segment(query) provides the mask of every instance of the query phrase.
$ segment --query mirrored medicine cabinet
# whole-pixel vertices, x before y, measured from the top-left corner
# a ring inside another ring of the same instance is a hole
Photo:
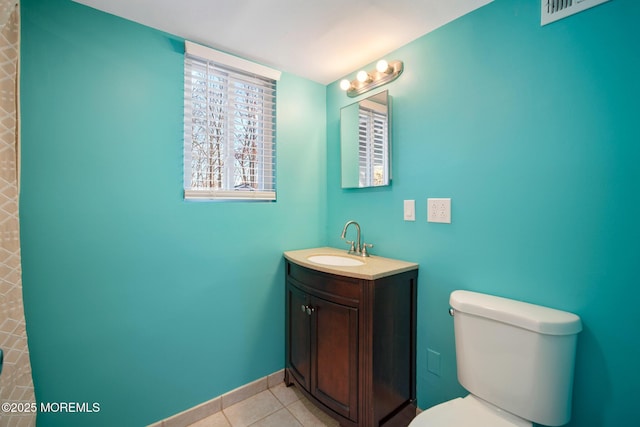
[[[383,91],[345,107],[341,108],[340,121],[341,131],[340,136],[341,158],[341,188],[359,188],[385,186],[390,185],[391,175],[390,152],[390,139],[391,113],[390,98],[387,91]]]

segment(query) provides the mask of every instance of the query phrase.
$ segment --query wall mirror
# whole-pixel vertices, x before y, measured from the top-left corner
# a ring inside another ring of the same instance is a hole
[[[391,174],[390,163],[390,98],[386,90],[341,109],[340,119],[341,129],[341,162],[342,188],[358,188],[382,186],[390,185]]]

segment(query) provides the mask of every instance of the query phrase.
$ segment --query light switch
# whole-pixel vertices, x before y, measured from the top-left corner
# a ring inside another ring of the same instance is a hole
[[[415,221],[415,200],[404,200],[404,220],[407,221]]]

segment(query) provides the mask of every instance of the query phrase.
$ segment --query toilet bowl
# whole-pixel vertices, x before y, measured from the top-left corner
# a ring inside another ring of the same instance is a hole
[[[469,395],[464,398],[457,398],[435,406],[419,414],[409,425],[409,427],[520,427],[532,427],[532,423],[502,410],[472,395]]]
[[[571,414],[571,399],[573,386],[574,364],[577,335],[582,329],[581,319],[575,314],[514,300],[468,291],[453,291],[450,297],[451,314],[454,318],[454,330],[456,350],[457,372],[459,383],[470,393],[467,397],[454,399],[425,410],[410,423],[410,427],[532,427],[533,423],[549,426],[560,426],[569,422]]]

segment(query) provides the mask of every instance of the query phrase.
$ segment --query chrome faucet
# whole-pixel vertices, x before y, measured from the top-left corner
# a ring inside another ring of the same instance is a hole
[[[361,245],[361,229],[358,223],[353,220],[349,220],[345,225],[342,231],[341,235],[341,239],[345,239],[347,230],[351,224],[355,225],[357,231],[356,242],[347,240],[346,243],[350,245],[349,254],[354,253],[358,254],[364,257],[368,257],[369,255],[366,248],[368,247],[370,248],[374,246],[372,244],[362,243]]]

